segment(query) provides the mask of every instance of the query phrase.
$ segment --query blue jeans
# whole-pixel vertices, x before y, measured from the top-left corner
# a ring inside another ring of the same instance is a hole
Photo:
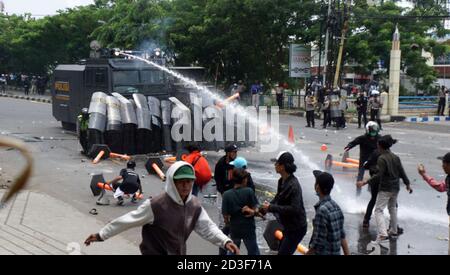
[[[289,108],[293,108],[293,96],[288,96],[288,106]]]
[[[246,238],[242,239],[247,249],[248,253],[248,255],[260,255],[260,252],[257,243],[256,235],[249,238]],[[232,241],[240,248],[241,243],[241,239],[233,238],[232,237]]]

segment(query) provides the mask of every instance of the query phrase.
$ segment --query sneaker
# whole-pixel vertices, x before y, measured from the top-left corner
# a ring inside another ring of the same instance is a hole
[[[404,230],[404,229],[398,226],[397,229],[397,234],[399,235],[403,234]]]
[[[392,240],[397,240],[398,238],[398,234],[396,233],[390,233],[389,235],[389,239]]]
[[[117,205],[122,206],[124,204],[124,200],[122,196],[118,197],[118,200]]]
[[[132,203],[137,203],[137,200],[135,195],[134,194],[131,200]]]

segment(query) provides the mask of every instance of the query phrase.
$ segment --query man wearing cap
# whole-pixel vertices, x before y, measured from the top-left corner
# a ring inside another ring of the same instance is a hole
[[[139,247],[143,255],[186,255],[186,242],[193,230],[206,240],[235,254],[239,254],[239,250],[232,240],[223,234],[210,218],[198,199],[191,194],[195,176],[194,170],[192,166],[186,162],[180,161],[175,163],[168,169],[165,192],[156,197],[147,200],[136,210],[122,216],[114,220],[101,229],[99,233],[90,235],[86,240],[84,244],[88,245],[92,242],[104,241],[122,232],[134,227],[142,226],[142,242]]]
[[[313,222],[313,231],[307,255],[341,255],[341,246],[345,255],[349,255],[349,251],[348,244],[345,237],[344,222],[344,216],[339,206],[330,196],[331,191],[334,185],[334,180],[331,174],[322,171],[314,170],[313,173],[315,177],[315,190],[319,198],[319,202],[314,206],[316,213]]]
[[[275,171],[282,176],[278,181],[277,193],[271,202],[264,202],[259,211],[263,214],[269,212],[274,214],[277,219],[284,228],[283,235],[278,252],[278,255],[292,255],[296,250],[297,246],[306,234],[307,228],[306,213],[304,207],[301,187],[297,179],[294,174],[297,168],[294,162],[294,158],[292,154],[284,151],[285,152],[280,152],[276,159],[272,159],[275,164]]]
[[[214,174],[214,178],[216,182],[217,190],[222,194],[229,189],[233,188],[233,184],[231,180],[232,178],[232,171],[234,167],[229,163],[236,159],[238,147],[234,144],[230,144],[225,147],[225,156],[219,159],[219,160],[216,164]]]
[[[232,175],[234,166],[229,163],[236,159],[238,147],[234,144],[230,144],[225,147],[225,156],[219,159],[219,160],[216,164],[214,173],[214,177],[216,184],[217,191],[223,196],[224,192],[233,188],[234,184],[232,180]],[[224,234],[228,236],[230,232],[229,226],[224,224],[223,217],[221,213],[219,213],[219,226]],[[223,249],[219,249],[219,255],[225,255],[227,252]]]
[[[446,210],[449,217],[449,239],[450,237],[450,152],[443,156],[442,159],[442,167],[447,176],[444,181],[438,181],[426,174],[426,171],[424,165],[422,164],[419,165],[418,170],[419,173],[423,178],[431,187],[440,192],[447,192],[448,197]],[[449,240],[448,255],[450,255],[450,242]]]
[[[246,186],[250,188],[255,192],[255,186],[250,173],[248,172],[247,167],[247,162],[245,158],[241,157],[237,157],[234,161],[230,162],[230,166],[231,164],[234,168],[243,169],[247,172],[247,182]]]

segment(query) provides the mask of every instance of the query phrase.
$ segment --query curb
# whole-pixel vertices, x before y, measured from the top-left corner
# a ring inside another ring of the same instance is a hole
[[[0,94],[0,97],[8,97],[17,99],[21,99],[31,101],[33,101],[45,103],[52,103],[51,99],[40,98],[36,98],[28,96],[24,96],[11,94]]]
[[[433,122],[446,121],[450,121],[450,116],[429,116],[425,117],[409,117],[404,121],[411,122]]]

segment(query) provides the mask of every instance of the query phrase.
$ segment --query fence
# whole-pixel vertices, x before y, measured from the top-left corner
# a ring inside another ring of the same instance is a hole
[[[437,109],[438,105],[439,97],[437,96],[399,96],[399,109]]]

